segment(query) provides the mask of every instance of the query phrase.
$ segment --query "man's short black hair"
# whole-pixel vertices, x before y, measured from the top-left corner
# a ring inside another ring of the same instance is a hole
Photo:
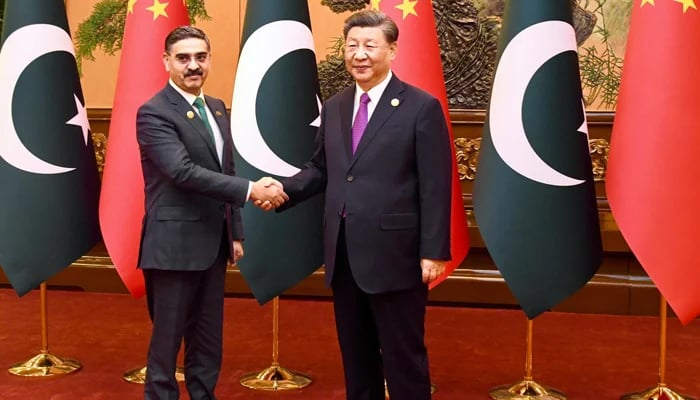
[[[210,43],[209,39],[205,33],[200,29],[193,26],[181,26],[176,28],[168,34],[165,40],[165,51],[169,53],[173,45],[177,42],[185,39],[192,38],[200,39],[206,42],[208,52],[210,49]]]

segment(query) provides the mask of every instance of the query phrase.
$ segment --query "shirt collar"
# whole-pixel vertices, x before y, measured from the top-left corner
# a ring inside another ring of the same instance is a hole
[[[388,85],[393,75],[390,69],[387,76],[378,84],[369,90],[367,92],[371,102],[374,102],[375,105],[377,101],[381,97],[384,91]],[[356,82],[355,99],[354,97],[355,104],[359,103],[360,97],[364,92]]]
[[[196,98],[201,97],[205,104],[206,104],[203,91],[200,91],[200,92],[199,96],[196,96],[190,93],[186,92],[180,88],[171,80],[170,78],[169,83],[191,106],[193,104]]]

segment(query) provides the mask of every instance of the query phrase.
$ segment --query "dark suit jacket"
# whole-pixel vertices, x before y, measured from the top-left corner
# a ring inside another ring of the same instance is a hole
[[[330,285],[335,265],[337,239],[344,212],[347,250],[351,269],[358,286],[368,294],[405,289],[422,284],[419,258],[450,259],[450,201],[452,161],[449,134],[440,102],[428,93],[401,81],[394,75],[378,102],[354,156],[351,147],[351,132],[355,84],[327,100],[322,109],[322,120],[317,139],[318,147],[312,159],[298,174],[283,181],[285,190],[291,200],[282,207],[289,207],[325,189],[324,244],[326,283]]]
[[[137,115],[137,137],[140,149],[145,188],[145,209],[138,267],[145,269],[190,270],[202,270],[211,266],[219,252],[224,219],[228,220],[229,241],[243,239],[239,208],[245,203],[249,181],[235,176],[230,126],[224,103],[220,100],[206,96],[206,102],[215,118],[224,140],[224,159],[220,165],[212,139],[198,115],[182,96],[169,84],[139,109]]]

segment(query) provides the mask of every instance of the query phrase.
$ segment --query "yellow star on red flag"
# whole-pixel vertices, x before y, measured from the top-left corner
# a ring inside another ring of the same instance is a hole
[[[655,6],[654,0],[641,0],[641,4],[640,7],[642,7],[647,4],[652,4],[650,5]]]
[[[380,10],[380,6],[379,5],[381,1],[382,0],[371,0],[370,4],[370,8],[373,10]]]
[[[696,10],[697,10],[694,0],[674,0],[674,1],[682,4],[683,6],[683,13],[684,13],[689,9],[687,8],[692,8]]]
[[[415,10],[416,5],[418,2],[418,0],[413,1],[409,0],[403,0],[401,4],[395,6],[395,8],[400,9],[403,13],[402,19],[403,17],[404,21],[408,15],[411,14],[415,16],[419,16]]]
[[[134,6],[137,1],[138,0],[128,0],[127,9],[128,9],[128,13],[133,14],[134,12]]]
[[[157,0],[154,0],[154,4],[150,7],[147,7],[146,9],[153,12],[153,19],[154,21],[160,16],[168,17],[166,10],[167,7],[169,3],[167,2],[161,3]]]

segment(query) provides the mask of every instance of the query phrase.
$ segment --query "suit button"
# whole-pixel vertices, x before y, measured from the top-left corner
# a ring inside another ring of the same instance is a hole
[[[350,176],[346,176],[348,177],[346,178],[348,182],[352,182],[354,179],[355,178],[351,175],[348,175]]]

